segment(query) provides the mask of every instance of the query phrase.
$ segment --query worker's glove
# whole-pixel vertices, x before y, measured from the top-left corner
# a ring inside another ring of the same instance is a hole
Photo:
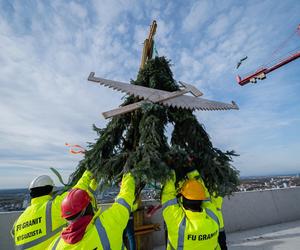
[[[171,170],[170,173],[170,180],[175,183],[176,181],[176,174],[174,170]]]
[[[139,198],[137,198],[134,202],[132,207],[131,212],[134,212],[138,210],[139,206]]]
[[[194,171],[197,169],[193,166],[186,166],[188,167],[183,167],[182,170],[183,175],[188,176],[189,173]]]
[[[135,198],[134,202],[138,202],[139,198],[140,200],[141,194],[141,193],[143,189],[146,185],[146,183],[144,182],[138,181],[136,182],[135,193]]]
[[[98,183],[94,177],[91,181],[89,186],[91,190],[96,191],[98,187]]]
[[[130,182],[136,183],[136,181],[134,175],[130,172],[126,172],[128,173],[124,173],[122,177],[121,184],[121,185],[125,182],[131,181]]]
[[[194,171],[196,169],[193,167],[189,166],[185,166],[183,167],[182,167],[175,169],[176,174],[176,178],[177,182],[184,179],[188,179],[188,174]]]

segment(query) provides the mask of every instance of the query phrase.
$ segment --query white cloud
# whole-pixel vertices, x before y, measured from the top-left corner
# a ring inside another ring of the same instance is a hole
[[[87,15],[87,10],[80,5],[74,2],[71,2],[69,6],[70,8],[71,13],[82,19],[84,19]]]
[[[221,14],[223,15],[220,15],[216,21],[215,21],[208,27],[208,31],[211,37],[213,38],[217,37],[221,35],[227,31],[229,26],[229,19],[227,15]]]
[[[212,1],[196,1],[191,7],[190,11],[183,20],[182,25],[184,31],[191,32],[196,30],[200,30],[206,21],[211,17],[212,13],[214,13],[214,6]]]
[[[180,80],[185,81],[193,82],[196,79],[200,77],[199,72],[203,72],[203,64],[202,64],[191,55],[189,55],[187,51],[183,50],[181,53],[180,58],[180,63],[179,67],[180,67],[183,73],[180,76]]]
[[[144,41],[148,35],[148,31],[144,26],[140,25],[136,25],[135,27],[134,34],[134,40],[132,45],[133,49],[137,50],[138,51],[142,51]]]
[[[38,165],[45,168],[54,160],[63,167],[70,164],[70,160],[59,160],[59,155],[68,155],[67,150],[64,145],[66,141],[85,145],[86,141],[93,141],[96,135],[91,129],[91,125],[95,123],[104,125],[106,121],[100,116],[103,111],[116,107],[121,103],[120,98],[123,94],[117,94],[110,90],[86,81],[89,71],[96,71],[96,75],[103,76],[114,73],[111,77],[115,77],[115,79],[129,81],[130,77],[127,73],[128,69],[133,69],[134,63],[134,57],[122,46],[122,42],[115,39],[104,29],[83,28],[88,27],[86,20],[82,20],[86,15],[87,10],[80,6],[71,4],[72,18],[80,24],[73,24],[68,21],[68,16],[59,15],[71,6],[57,2],[53,2],[53,8],[58,11],[51,15],[43,13],[49,17],[47,25],[40,21],[37,16],[32,16],[30,21],[34,29],[26,35],[15,33],[13,24],[2,18],[0,47],[6,53],[1,53],[0,58],[5,66],[1,68],[0,85],[1,92],[0,107],[3,121],[1,125],[1,150],[10,154],[0,166],[4,166],[8,164],[28,168]],[[22,7],[17,4],[15,16],[22,15]],[[12,159],[18,155],[22,155],[22,159],[16,162]],[[32,156],[32,161],[28,166],[25,160]],[[39,11],[50,11],[46,8],[39,8]],[[36,159],[43,154],[43,160]],[[18,27],[23,23],[19,19]]]

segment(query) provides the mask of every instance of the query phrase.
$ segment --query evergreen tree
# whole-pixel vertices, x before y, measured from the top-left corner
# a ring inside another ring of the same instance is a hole
[[[106,128],[101,129],[94,126],[94,130],[98,133],[98,138],[95,143],[90,143],[84,159],[79,164],[76,170],[70,177],[71,184],[77,181],[86,167],[90,169],[104,182],[108,183],[120,180],[123,173],[130,170],[137,179],[140,185],[147,183],[163,183],[170,174],[170,169],[175,169],[177,181],[184,178],[184,168],[192,165],[200,172],[210,193],[225,195],[231,194],[238,184],[238,171],[231,165],[232,157],[236,154],[232,151],[225,152],[213,147],[208,135],[202,126],[190,110],[180,109],[154,104],[144,104],[141,108],[129,113],[123,114],[112,118]],[[157,57],[148,61],[144,68],[139,73],[136,80],[130,82],[133,84],[162,90],[171,91],[179,90],[179,86],[175,82],[167,60],[163,57]],[[165,131],[166,127],[170,122],[174,127],[169,144]],[[137,97],[129,96],[125,100],[122,106],[139,101]]]

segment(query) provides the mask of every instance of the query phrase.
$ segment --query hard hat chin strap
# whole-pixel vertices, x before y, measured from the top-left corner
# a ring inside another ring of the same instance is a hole
[[[68,220],[68,224],[73,224],[74,223],[80,218],[85,215],[85,214],[87,207],[85,208],[74,218],[70,220]]]

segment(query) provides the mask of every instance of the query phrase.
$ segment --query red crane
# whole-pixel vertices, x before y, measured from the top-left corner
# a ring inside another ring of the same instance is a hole
[[[268,67],[269,66],[263,66],[261,67],[253,73],[250,74],[242,78],[238,75],[236,78],[237,82],[242,86],[250,82],[252,83],[256,83],[257,80],[261,80],[265,79],[267,74],[299,58],[300,56],[300,50],[287,55],[289,56],[277,61],[276,63]],[[300,35],[300,24],[299,24],[296,30],[292,35],[293,35],[298,32]],[[286,40],[285,43],[287,42]]]

